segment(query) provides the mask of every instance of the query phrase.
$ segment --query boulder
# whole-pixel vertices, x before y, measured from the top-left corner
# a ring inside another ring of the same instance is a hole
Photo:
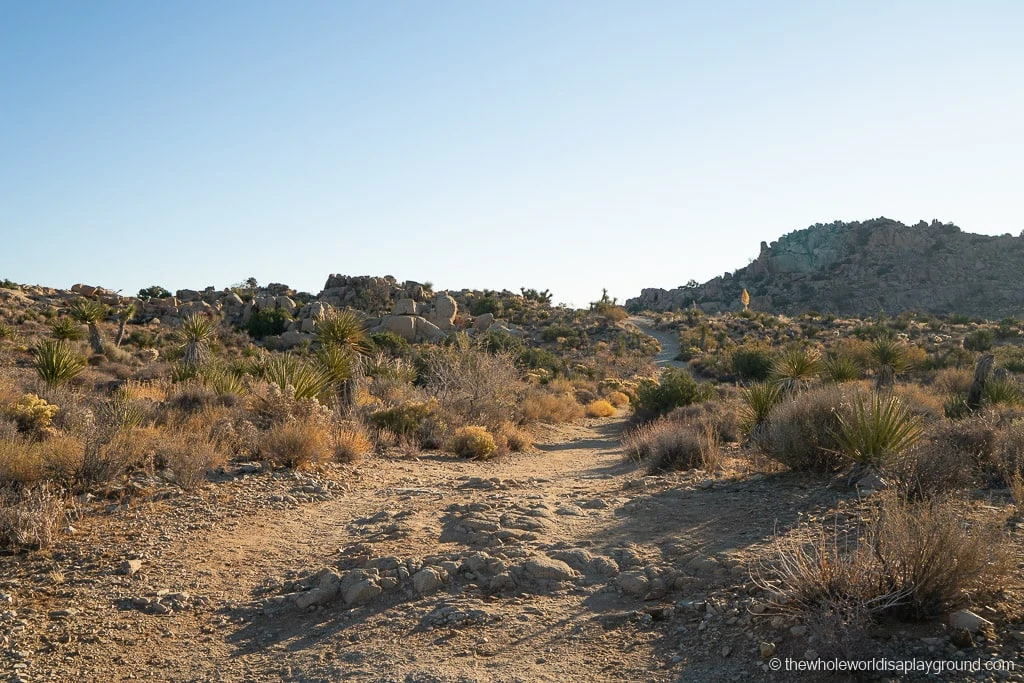
[[[483,331],[488,329],[495,321],[493,313],[484,313],[476,318],[474,322],[474,327],[476,330]]]
[[[974,633],[980,630],[984,627],[991,626],[992,622],[969,610],[960,610],[951,614],[949,618],[949,624],[952,629],[957,630],[963,630]]]
[[[452,328],[455,319],[458,311],[458,306],[454,299],[446,293],[442,292],[436,294],[432,302],[433,306],[428,318],[442,330],[448,330]]]
[[[275,301],[276,307],[284,310],[291,314],[296,310],[297,304],[290,298],[284,295],[276,297]]]
[[[416,316],[415,321],[416,337],[424,341],[435,342],[443,340],[447,335],[436,325],[424,318]]]
[[[575,571],[565,562],[544,556],[528,559],[522,566],[523,573],[526,578],[539,581],[547,580],[556,581],[569,581],[578,578],[579,574]]]
[[[416,335],[416,320],[411,316],[386,316],[381,319],[380,327],[383,331],[395,333],[407,341],[411,342],[415,341]]]
[[[418,315],[418,307],[416,302],[410,298],[403,298],[396,301],[396,302],[391,312],[392,315]]]
[[[412,578],[414,588],[418,594],[425,595],[434,592],[443,586],[446,578],[442,569],[427,566],[416,573]]]

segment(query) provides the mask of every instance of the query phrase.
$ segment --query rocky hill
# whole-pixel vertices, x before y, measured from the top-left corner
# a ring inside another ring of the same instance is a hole
[[[908,226],[890,219],[880,218],[863,222],[820,224],[788,234],[769,245],[762,241],[759,257],[747,266],[699,285],[694,283],[671,290],[645,288],[639,297],[627,301],[627,309],[663,311],[695,306],[709,312],[740,309],[742,289],[748,289],[753,309],[792,314],[813,310],[843,314],[897,313],[904,310],[938,313],[959,313],[996,318],[1024,314],[1024,237],[979,235],[964,232],[957,226],[936,221]]]

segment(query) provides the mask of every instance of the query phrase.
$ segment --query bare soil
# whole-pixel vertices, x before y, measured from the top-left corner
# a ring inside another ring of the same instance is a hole
[[[51,551],[0,556],[0,634],[6,654],[0,669],[10,680],[325,681],[349,680],[392,681],[794,680],[794,675],[770,673],[760,652],[761,642],[775,643],[779,656],[803,657],[814,646],[813,633],[794,635],[795,618],[766,608],[765,596],[751,579],[750,569],[770,553],[773,538],[801,522],[830,519],[858,501],[799,475],[743,473],[712,478],[702,473],[651,477],[624,456],[618,441],[626,419],[622,417],[540,428],[534,450],[490,462],[471,462],[433,454],[401,459],[374,455],[356,466],[327,466],[313,473],[251,472],[255,467],[235,467],[196,493],[181,494],[155,480],[140,481],[109,499],[81,503],[84,515]],[[346,594],[313,601],[317,584],[352,571],[369,572],[381,593],[349,603]],[[878,643],[879,652],[902,652],[904,638]],[[415,576],[427,570],[441,577],[430,587]],[[135,574],[124,562],[142,560]],[[1009,633],[1003,647],[1020,647]]]

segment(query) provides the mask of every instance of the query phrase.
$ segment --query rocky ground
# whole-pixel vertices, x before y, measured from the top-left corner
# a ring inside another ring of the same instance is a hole
[[[793,616],[775,611],[749,571],[770,554],[774,536],[807,521],[841,519],[856,512],[857,499],[797,475],[744,472],[714,478],[698,473],[650,477],[623,456],[619,441],[623,417],[542,429],[533,451],[479,464],[427,453],[416,459],[373,456],[356,466],[331,466],[314,473],[265,472],[257,464],[236,466],[195,494],[183,494],[156,481],[140,480],[111,499],[79,502],[81,516],[50,552],[0,556],[0,669],[10,681],[60,680],[293,681],[794,680],[793,674],[773,674],[765,664],[769,656],[814,657],[816,636]],[[878,656],[1020,657],[1020,625],[966,652],[957,650],[937,623],[897,630],[875,642]]]

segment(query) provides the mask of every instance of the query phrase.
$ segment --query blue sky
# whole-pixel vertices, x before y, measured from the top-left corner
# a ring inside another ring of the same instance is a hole
[[[440,2],[64,2],[0,0],[0,278],[65,287],[79,281],[132,292],[152,283],[171,288],[224,287],[251,276],[317,293],[329,273],[390,274],[447,288],[551,288],[556,300],[584,305],[606,288],[622,300],[649,286],[673,287],[745,266],[761,242],[814,223],[887,216],[908,222],[937,218],[983,234],[1020,233],[1024,166],[1024,4],[1017,2]]]

